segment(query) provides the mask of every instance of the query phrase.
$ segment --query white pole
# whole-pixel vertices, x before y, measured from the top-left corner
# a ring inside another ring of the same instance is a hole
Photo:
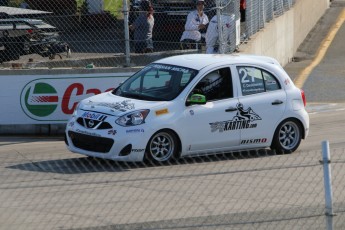
[[[130,66],[130,50],[129,33],[129,27],[128,22],[129,24],[128,15],[128,7],[127,0],[123,0],[123,6],[124,20],[124,24],[125,42],[125,52],[126,62],[126,66]]]
[[[332,194],[332,187],[331,174],[331,170],[330,163],[331,163],[330,159],[329,142],[327,141],[323,141],[322,144],[322,161],[324,172],[324,179],[325,199],[325,206],[326,224],[327,230],[333,230],[333,219],[334,213],[333,215]]]

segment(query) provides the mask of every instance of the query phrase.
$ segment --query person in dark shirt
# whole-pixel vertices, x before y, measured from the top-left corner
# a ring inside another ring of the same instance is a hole
[[[134,30],[135,52],[138,53],[144,53],[153,52],[153,45],[152,34],[154,25],[153,8],[150,2],[148,1],[142,1],[141,4],[141,11],[139,15],[135,21],[130,27],[131,30]]]

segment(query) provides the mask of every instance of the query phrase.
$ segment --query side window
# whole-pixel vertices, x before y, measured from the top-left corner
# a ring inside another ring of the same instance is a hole
[[[265,84],[266,91],[272,91],[281,89],[281,87],[278,80],[271,74],[265,71],[263,71],[263,75]]]
[[[247,95],[259,93],[264,92],[265,90],[263,78],[261,70],[253,67],[246,67],[240,66],[242,67],[237,67],[238,73],[240,78],[240,82],[242,91],[242,95]]]
[[[268,91],[271,91],[280,89],[280,85],[276,78],[273,75],[266,71],[258,68],[253,67],[239,66],[237,69],[239,75],[242,93],[243,96],[248,95],[260,93]]]
[[[231,73],[230,68],[226,67],[228,68],[224,68],[213,71],[209,73],[203,78],[202,78],[196,86],[193,91],[193,93],[200,93],[206,96],[206,99],[209,101],[215,100],[219,100],[233,97],[233,91]]]

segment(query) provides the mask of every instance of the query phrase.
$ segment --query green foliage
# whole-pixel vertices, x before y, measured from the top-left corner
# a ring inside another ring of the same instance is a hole
[[[20,5],[24,0],[10,0],[8,6],[11,7],[19,7]]]
[[[104,10],[110,12],[110,14],[111,14],[117,18],[123,17],[122,16],[123,0],[104,0]]]
[[[123,0],[103,0],[104,2],[104,11],[106,11],[110,13],[112,15],[117,18],[122,17]],[[86,14],[88,11],[88,4],[86,0],[76,0],[78,8],[82,14]]]
[[[80,13],[83,15],[88,14],[89,13],[89,9],[88,2],[86,1],[84,1],[80,7],[77,7],[80,9]]]

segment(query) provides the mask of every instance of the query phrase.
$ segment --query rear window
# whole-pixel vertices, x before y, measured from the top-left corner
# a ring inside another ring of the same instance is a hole
[[[237,69],[240,80],[242,95],[248,95],[260,93],[277,90],[281,89],[279,82],[276,77],[272,74],[266,71],[256,67],[242,66],[238,66]]]

